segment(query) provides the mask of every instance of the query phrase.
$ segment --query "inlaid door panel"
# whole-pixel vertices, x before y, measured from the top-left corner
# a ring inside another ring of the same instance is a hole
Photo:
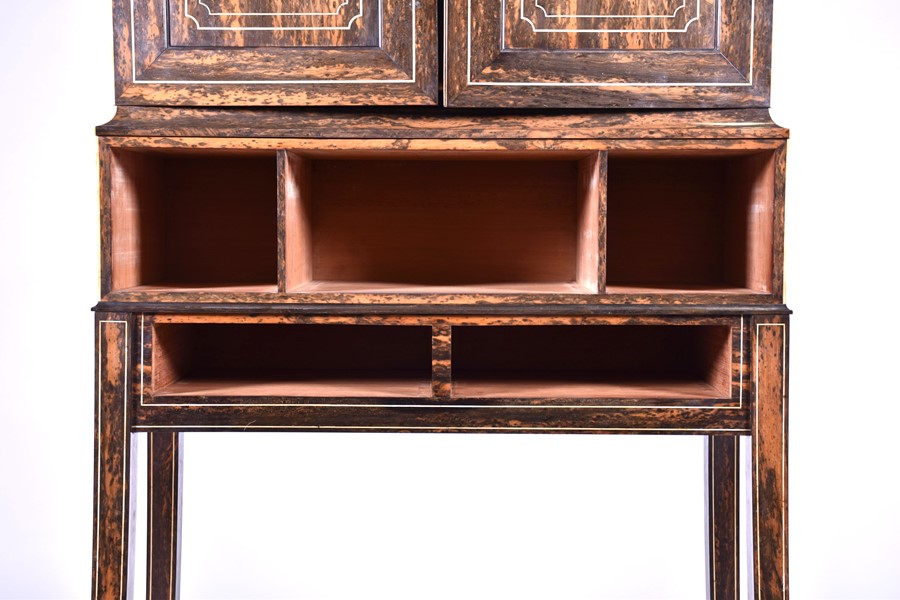
[[[437,20],[435,0],[115,0],[117,96],[118,104],[193,105],[408,105],[436,104],[437,91]]]
[[[168,0],[168,15],[170,45],[174,47],[245,47],[264,46],[287,47],[319,46],[328,47],[378,47],[379,33],[379,10],[377,1],[347,0]]]
[[[476,106],[684,108],[766,106],[768,102],[771,18],[771,0],[503,0],[447,0],[446,104],[458,106]]]

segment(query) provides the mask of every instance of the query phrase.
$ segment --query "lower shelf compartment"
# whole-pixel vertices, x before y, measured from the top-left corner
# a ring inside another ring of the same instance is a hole
[[[383,317],[340,318],[338,323],[302,321],[298,318],[273,316],[242,318],[215,317],[216,322],[203,322],[201,317],[185,317],[185,321],[152,322],[149,387],[143,391],[156,398],[273,398],[282,403],[286,398],[393,398],[426,399],[442,403],[515,400],[512,404],[557,404],[564,399],[655,400],[690,400],[731,399],[736,355],[734,321],[700,322],[630,319],[610,321],[576,319],[562,325],[560,317],[521,324],[521,318],[447,317]]]
[[[336,397],[421,397],[430,395],[431,369],[431,327],[328,324],[303,324],[169,323],[154,325],[152,387],[154,396],[257,396]]]
[[[726,398],[730,396],[731,364],[731,328],[726,326],[700,325],[535,325],[523,326],[453,327],[453,394],[457,397],[488,398],[613,398],[633,399]]]

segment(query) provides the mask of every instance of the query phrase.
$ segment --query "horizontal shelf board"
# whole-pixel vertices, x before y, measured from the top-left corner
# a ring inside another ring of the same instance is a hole
[[[294,315],[298,316],[323,315],[427,315],[452,316],[456,315],[593,316],[624,315],[700,315],[704,316],[779,315],[788,315],[793,313],[783,304],[650,304],[632,305],[586,304],[545,304],[537,306],[529,304],[390,304],[316,304],[284,303],[252,301],[245,298],[243,303],[184,301],[151,302],[141,301],[126,302],[116,301],[101,301],[91,309],[96,312],[139,312],[171,315],[190,314],[239,315]]]
[[[488,378],[457,379],[453,383],[453,398],[598,398],[623,399],[722,399],[721,393],[710,384],[700,381],[674,381],[670,380],[634,381],[592,381],[588,378],[571,378],[555,377],[522,379],[522,376],[499,376]]]
[[[538,282],[532,283],[520,282],[459,285],[425,285],[409,283],[370,281],[323,281],[319,280],[306,283],[290,291],[290,293],[318,293],[393,294],[536,294],[544,293],[563,294],[590,294],[595,292],[575,282]]]
[[[614,433],[618,432],[684,434],[706,434],[718,431],[736,434],[750,434],[750,411],[730,408],[616,408],[576,409],[550,406],[510,407],[472,410],[441,406],[422,406],[403,409],[376,407],[362,407],[349,410],[337,410],[330,406],[235,406],[226,404],[198,406],[171,405],[145,405],[137,407],[134,417],[134,427],[140,430],[164,429],[181,431],[198,430],[281,431],[293,429],[312,431],[402,431],[525,432]]]
[[[270,378],[260,375],[233,377],[200,376],[183,378],[156,392],[154,397],[262,397],[266,396],[289,397],[362,397],[385,398],[422,398],[431,396],[431,381],[425,378],[396,373],[352,374],[297,373],[293,375],[282,375]]]
[[[146,292],[150,293],[171,292],[222,293],[277,293],[277,283],[246,283],[232,284],[177,282],[161,282],[156,284],[135,286],[121,291],[126,292]]]
[[[674,284],[670,285],[653,285],[649,284],[641,285],[614,285],[608,284],[606,290],[608,294],[620,294],[624,295],[635,294],[708,294],[741,295],[766,295],[771,293],[742,287],[687,285]]]

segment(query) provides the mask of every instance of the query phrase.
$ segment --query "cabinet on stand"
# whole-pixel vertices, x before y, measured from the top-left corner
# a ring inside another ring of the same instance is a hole
[[[738,438],[750,435],[754,598],[787,598],[787,309],[783,303],[785,131],[770,121],[767,108],[771,2],[518,1],[497,5],[480,0],[311,3],[115,0],[117,116],[100,128],[102,299],[96,308],[97,368],[94,598],[125,598],[130,580],[135,432],[149,434],[148,598],[173,598],[178,592],[181,433],[196,431],[510,432],[702,435],[708,440],[709,598],[737,598]]]

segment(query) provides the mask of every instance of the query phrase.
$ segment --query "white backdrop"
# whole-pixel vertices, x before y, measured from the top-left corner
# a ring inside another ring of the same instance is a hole
[[[555,437],[322,436],[239,437],[230,470],[221,471],[225,438],[189,437],[185,504],[193,525],[186,530],[185,600],[208,598],[497,598],[698,598],[702,592],[702,539],[697,534],[701,450],[696,440]],[[772,115],[792,131],[788,162],[787,301],[794,310],[790,393],[791,588],[795,600],[900,599],[900,488],[893,425],[900,422],[900,393],[890,377],[898,363],[896,304],[898,193],[897,63],[900,59],[898,0],[776,0]],[[90,311],[98,295],[97,164],[93,127],[113,116],[110,14],[109,0],[25,2],[4,1],[5,32],[0,38],[2,127],[0,191],[0,599],[79,599],[89,597],[91,552],[93,330]],[[270,490],[257,473],[264,465],[280,479]],[[225,517],[237,519],[239,529],[230,535],[217,524]]]

